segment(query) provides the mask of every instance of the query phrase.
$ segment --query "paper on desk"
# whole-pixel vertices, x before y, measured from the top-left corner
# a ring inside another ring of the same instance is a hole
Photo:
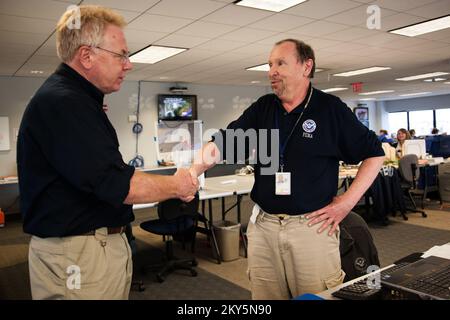
[[[440,258],[450,259],[450,243],[445,244],[440,246],[434,246],[425,252],[422,256],[422,258],[425,258],[431,256],[442,257]]]

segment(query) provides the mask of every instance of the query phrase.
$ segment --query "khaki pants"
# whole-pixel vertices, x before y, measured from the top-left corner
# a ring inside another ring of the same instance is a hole
[[[107,235],[107,228],[96,229],[95,235],[87,236],[75,236],[59,238],[41,238],[32,236],[29,249],[29,266],[31,290],[33,299],[128,299],[131,284],[132,272],[132,264],[131,251],[125,234],[118,234]]]
[[[339,231],[329,237],[326,230],[318,235],[317,231],[322,223],[309,227],[303,215],[295,216],[289,216],[281,220],[276,216],[261,211],[257,217],[255,223],[249,222],[247,233],[248,239],[248,271],[251,284],[252,299],[289,299],[305,293],[317,293],[342,283],[345,275],[341,268],[341,264],[339,248]]]

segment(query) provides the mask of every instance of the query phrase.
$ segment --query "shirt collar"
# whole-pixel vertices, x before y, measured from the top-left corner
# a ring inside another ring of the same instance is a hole
[[[104,94],[94,85],[89,81],[68,65],[62,62],[58,67],[55,73],[68,77],[75,81],[85,92],[101,105],[103,105]]]

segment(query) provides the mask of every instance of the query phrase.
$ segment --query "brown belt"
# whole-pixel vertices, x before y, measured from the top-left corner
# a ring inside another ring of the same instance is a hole
[[[120,233],[121,235],[124,231],[125,232],[126,227],[124,226],[120,226],[122,227],[107,227],[107,229],[108,235]],[[95,235],[95,230],[93,230],[83,234],[81,235],[87,235],[85,236],[91,235]]]

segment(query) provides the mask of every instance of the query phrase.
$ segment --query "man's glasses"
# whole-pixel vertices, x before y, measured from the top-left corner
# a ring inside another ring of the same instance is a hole
[[[123,54],[117,53],[113,51],[108,50],[98,46],[93,46],[93,48],[96,48],[110,53],[119,58],[122,64],[127,64],[125,63],[129,62],[129,54],[131,53],[127,53]]]

